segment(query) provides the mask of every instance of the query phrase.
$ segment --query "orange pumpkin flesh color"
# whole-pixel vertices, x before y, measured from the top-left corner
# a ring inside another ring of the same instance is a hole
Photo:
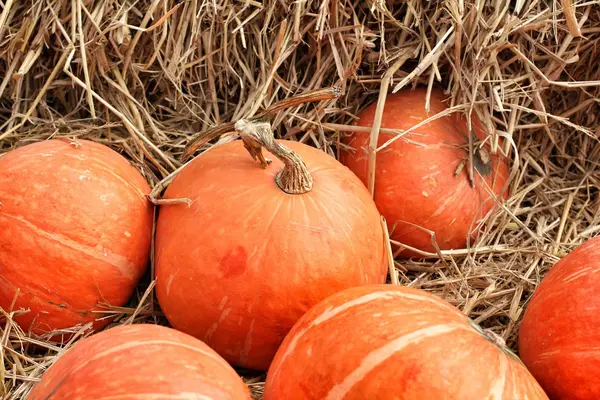
[[[22,308],[29,311],[14,318],[23,330],[41,334],[90,322],[105,316],[93,312],[102,301],[117,306],[125,305],[148,264],[152,231],[153,207],[146,197],[150,190],[145,180],[126,159],[106,146],[80,139],[76,144],[61,140],[49,140],[27,145],[7,153],[0,160],[0,308],[17,311]],[[108,324],[109,319],[94,322],[94,327],[98,329]],[[66,339],[61,335],[55,335],[54,340]]]
[[[52,365],[43,375],[41,381],[34,386],[28,400],[64,399],[77,400],[116,399],[123,400],[154,399],[195,399],[236,400],[251,399],[248,389],[232,367],[201,341],[173,329],[156,325],[143,324],[139,325],[124,325],[103,331],[78,342]]]
[[[279,345],[293,324],[314,304],[331,294],[351,286],[385,282],[387,267],[383,229],[378,211],[366,188],[350,171],[329,155],[308,145],[290,141],[274,141],[269,126],[257,125],[271,138],[251,139],[242,131],[244,140],[219,145],[196,158],[172,181],[163,198],[189,198],[192,206],[176,205],[161,207],[156,232],[156,252],[157,296],[162,309],[173,327],[203,340],[233,365],[258,370],[266,370]],[[277,158],[264,168],[248,154],[248,150],[260,160],[263,154],[256,151],[262,146],[285,161],[287,167]],[[257,128],[250,123],[249,132]]]
[[[374,198],[380,212],[386,218],[392,239],[419,250],[432,253],[436,251],[431,234],[422,228],[435,232],[436,242],[441,250],[465,248],[469,237],[473,237],[477,229],[477,221],[486,215],[496,202],[489,191],[499,194],[508,177],[508,164],[506,158],[492,154],[487,143],[482,152],[474,151],[475,189],[471,186],[468,174],[468,131],[466,119],[460,112],[453,114],[433,120],[400,138],[376,153]],[[447,109],[442,91],[434,89],[431,94],[430,111],[426,112],[426,89],[419,88],[414,90],[407,89],[387,97],[380,127],[401,130],[407,130],[419,123]],[[342,141],[353,149],[341,152],[341,162],[347,166],[368,186],[368,158],[366,150],[369,146],[370,132],[357,132],[345,137]],[[359,116],[358,126],[373,127],[377,101],[362,111]],[[482,139],[488,136],[478,118],[473,115],[473,129],[477,138]],[[395,136],[391,134],[379,132],[378,148]],[[412,256],[417,252],[404,250],[401,255]]]
[[[393,285],[369,285],[348,289],[331,296],[316,305],[296,323],[280,347],[268,371],[264,395],[265,400],[289,399],[316,400],[387,399],[421,399],[476,400],[492,398],[497,400],[548,399],[542,389],[515,355],[500,348],[476,325],[457,309],[448,303],[421,290]]]
[[[519,351],[523,361],[552,399],[587,400],[600,399],[600,382],[599,378],[600,364],[600,292],[600,236],[586,241],[562,259],[551,268],[535,291],[526,309],[519,332]]]

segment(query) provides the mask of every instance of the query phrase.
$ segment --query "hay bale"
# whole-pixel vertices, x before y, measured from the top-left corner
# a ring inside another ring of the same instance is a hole
[[[446,88],[456,112],[477,113],[488,123],[492,144],[505,137],[505,145],[494,148],[512,156],[512,197],[491,217],[485,233],[468,249],[431,254],[427,261],[396,262],[401,283],[429,291],[451,302],[515,348],[515,336],[524,305],[547,269],[562,255],[600,230],[598,166],[600,124],[598,50],[600,39],[600,1],[466,1],[300,0],[296,2],[240,0],[137,1],[79,0],[4,0],[0,6],[0,153],[33,141],[59,136],[93,139],[108,145],[129,157],[156,189],[157,196],[171,174],[183,165],[183,153],[199,143],[197,151],[234,138],[222,124],[255,115],[278,101],[308,91],[334,86],[341,90],[340,98],[283,109],[273,115],[273,124],[278,136],[307,143],[337,156],[340,136],[349,130],[358,111],[387,92],[417,85]],[[40,375],[70,344],[54,345],[21,331],[11,321],[11,310],[3,310],[4,319],[0,393],[8,399],[22,399]],[[154,302],[152,278],[144,279],[130,307],[107,311],[122,316],[116,323],[147,321],[164,323]],[[247,381],[260,399],[262,376]],[[206,137],[208,128],[218,129],[224,136]]]

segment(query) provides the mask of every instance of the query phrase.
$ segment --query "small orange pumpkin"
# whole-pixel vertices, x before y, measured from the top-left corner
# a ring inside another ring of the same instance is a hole
[[[91,322],[97,330],[111,321],[99,312],[101,302],[114,306],[123,306],[132,294],[149,261],[153,219],[153,207],[146,197],[150,189],[144,178],[124,157],[104,145],[84,140],[72,143],[56,139],[30,144],[9,152],[0,158],[0,307],[8,311],[12,304],[14,312],[23,309],[30,311],[16,316],[15,320],[23,330],[41,334]],[[62,340],[66,337],[58,334],[53,339]]]
[[[192,201],[191,205],[170,205],[161,208],[156,231],[156,258],[157,296],[162,309],[173,327],[203,340],[233,365],[262,370],[267,368],[279,345],[293,324],[312,306],[329,295],[348,287],[385,281],[387,270],[384,236],[380,216],[370,195],[358,178],[331,156],[310,146],[290,141],[276,141],[268,124],[257,124],[241,121],[236,125],[245,140],[226,143],[208,150],[186,166],[165,191],[165,199],[186,198]],[[277,157],[270,165],[261,152],[262,145]],[[263,169],[248,156],[248,152],[263,163]]]
[[[554,265],[539,284],[527,306],[519,332],[519,351],[522,359],[552,399],[589,400],[600,398],[600,381],[597,376],[600,369],[600,286],[600,237],[595,237],[582,244]]]
[[[501,192],[509,175],[507,159],[499,154],[492,155],[488,142],[474,149],[475,187],[472,187],[468,176],[468,130],[466,120],[461,113],[454,113],[431,121],[391,143],[376,154],[374,197],[378,208],[387,221],[392,239],[419,250],[432,253],[436,251],[430,232],[434,232],[437,245],[443,250],[464,248],[469,238],[474,238],[478,230],[478,221],[496,206],[495,196],[502,197]],[[431,117],[448,110],[442,90],[434,89],[431,94],[430,111],[426,112],[426,89],[420,88],[413,90],[407,89],[387,97],[380,127],[401,130],[407,130]],[[343,142],[352,149],[341,152],[341,161],[347,166],[368,186],[368,168],[367,151],[370,139],[370,132],[357,132],[344,137]],[[373,103],[359,114],[358,126],[372,126],[375,118],[377,103]],[[475,143],[486,138],[487,132],[474,114],[472,119]],[[380,132],[377,146],[381,146],[394,137],[392,134]],[[417,252],[405,251],[401,255],[413,255]]]
[[[211,349],[199,340],[170,328],[156,325],[140,324],[115,327],[93,335],[77,343],[56,361],[43,375],[30,394],[27,400],[66,399],[89,400],[108,399],[130,400],[149,399],[184,399],[251,400],[248,388],[230,365]]]
[[[419,399],[478,400],[483,399],[510,400],[522,399],[547,400],[547,396],[519,359],[487,334],[454,306],[422,290],[394,285],[369,285],[347,289],[331,296],[316,305],[296,323],[280,347],[268,372],[264,395],[264,400]]]

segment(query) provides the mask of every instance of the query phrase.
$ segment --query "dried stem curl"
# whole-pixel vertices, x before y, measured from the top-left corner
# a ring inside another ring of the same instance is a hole
[[[278,158],[284,163],[284,167],[276,176],[275,180],[280,189],[289,194],[303,194],[312,190],[313,184],[313,179],[306,165],[300,156],[290,149],[275,140],[270,123],[266,122],[255,122],[244,119],[235,122],[235,128],[239,133],[243,141],[246,148],[254,159],[259,160],[265,169],[270,163],[270,160],[265,158],[262,153],[263,147]]]

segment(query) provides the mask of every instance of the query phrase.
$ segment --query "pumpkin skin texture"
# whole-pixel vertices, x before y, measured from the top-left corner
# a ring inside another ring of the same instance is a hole
[[[526,309],[519,332],[518,346],[522,360],[552,399],[587,400],[600,398],[600,382],[597,375],[600,370],[600,328],[600,296],[598,292],[600,285],[600,236],[583,243],[553,266],[537,287]]]
[[[441,250],[464,248],[470,238],[474,238],[479,220],[494,207],[494,198],[487,193],[491,188],[498,196],[509,175],[507,159],[498,155],[492,156],[490,148],[486,147],[487,153],[491,158],[491,164],[483,164],[474,153],[476,169],[474,175],[476,186],[472,189],[468,176],[468,167],[464,166],[457,176],[456,171],[468,155],[468,130],[465,117],[458,113],[433,120],[404,137],[418,144],[408,142],[402,138],[396,140],[376,154],[374,198],[380,212],[386,218],[391,239],[431,254],[436,251],[431,234],[422,228],[435,232],[436,242]],[[405,90],[388,96],[383,113],[381,127],[393,129],[406,130],[446,109],[443,92],[437,89],[432,90],[430,112],[425,112],[426,90],[420,88],[413,90]],[[370,137],[370,132],[358,132],[344,137],[343,142],[354,150],[342,150],[340,158],[368,187],[368,162],[367,153]],[[359,114],[358,126],[373,126],[377,102],[373,102]],[[473,113],[472,121],[475,135],[481,139],[487,137],[483,126]],[[378,147],[391,139],[394,135],[379,132]],[[400,256],[413,256],[418,253],[405,249]]]
[[[0,157],[0,286],[0,307],[8,311],[19,289],[13,311],[22,308],[29,311],[14,318],[23,330],[41,334],[92,322],[94,330],[100,329],[110,323],[109,319],[98,320],[103,314],[93,313],[101,302],[116,306],[123,306],[132,294],[141,276],[147,268],[150,252],[153,218],[153,207],[146,197],[150,189],[143,177],[124,157],[106,146],[86,140],[78,140],[77,145],[58,139],[33,143],[11,151]],[[67,339],[69,335],[57,334],[51,338],[58,341]]]
[[[419,399],[476,400],[491,398],[499,400],[530,399],[547,399],[543,391],[516,356],[502,350],[482,335],[483,331],[452,305],[419,289],[390,285],[367,285],[348,289],[333,295],[316,305],[296,323],[280,347],[268,371],[264,395],[265,400],[285,399],[322,400],[345,399],[374,399],[415,400]]]
[[[314,180],[313,189],[305,194],[292,195],[282,192],[274,178],[284,165],[277,157],[264,170],[249,154],[240,140],[214,147],[193,160],[170,184],[163,198],[187,198],[193,201],[192,206],[178,205],[161,207],[156,230],[156,291],[161,308],[173,327],[194,336],[208,344],[233,365],[256,370],[266,370],[280,343],[296,321],[313,305],[334,292],[353,286],[385,282],[387,271],[384,236],[380,216],[372,199],[364,186],[351,172],[332,157],[314,147],[291,141],[279,141],[302,157]]]
[[[77,343],[55,362],[43,375],[41,381],[34,386],[27,400],[58,399],[83,400],[118,399],[124,400],[153,399],[157,400],[178,399],[197,399],[234,400],[251,399],[248,389],[234,369],[205,344],[190,336],[167,327],[146,324],[115,327],[91,336]]]

